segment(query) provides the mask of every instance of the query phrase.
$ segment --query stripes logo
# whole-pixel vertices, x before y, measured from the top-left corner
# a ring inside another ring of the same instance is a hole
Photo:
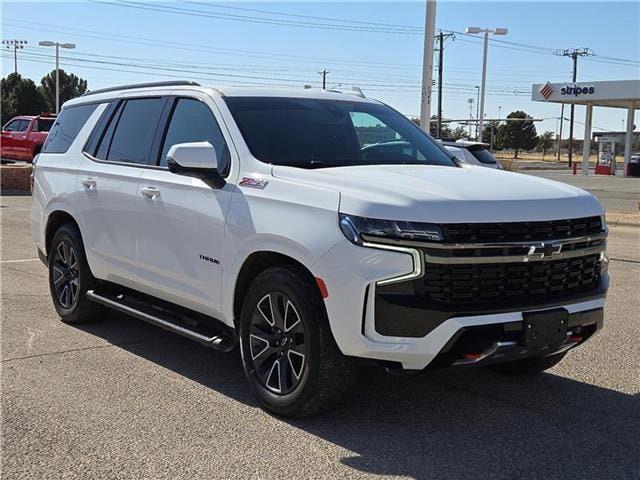
[[[540,94],[546,99],[547,101],[554,91],[549,82],[546,82],[539,90]]]

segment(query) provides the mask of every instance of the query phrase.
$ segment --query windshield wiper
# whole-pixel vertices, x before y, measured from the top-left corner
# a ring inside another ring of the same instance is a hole
[[[320,160],[310,160],[306,161],[301,161],[289,163],[286,165],[289,166],[310,169],[320,168],[341,167],[350,166],[343,163],[339,163]]]

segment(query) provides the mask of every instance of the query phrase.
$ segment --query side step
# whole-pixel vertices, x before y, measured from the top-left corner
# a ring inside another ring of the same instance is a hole
[[[155,312],[152,313],[143,311],[139,303],[133,306],[132,303],[127,301],[124,295],[97,294],[93,289],[86,292],[87,298],[106,307],[116,310],[167,330],[173,332],[200,343],[208,347],[224,352],[228,352],[234,349],[235,343],[231,337],[223,334],[217,334],[210,336],[178,324],[179,318],[171,320],[170,315],[162,316]]]

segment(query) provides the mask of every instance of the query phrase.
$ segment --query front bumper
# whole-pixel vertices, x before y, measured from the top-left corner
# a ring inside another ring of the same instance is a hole
[[[435,364],[456,363],[460,358],[451,359],[450,352],[457,352],[456,342],[465,333],[478,327],[495,326],[495,342],[510,341],[513,332],[521,331],[525,313],[550,309],[566,309],[573,327],[585,328],[586,334],[579,340],[559,347],[570,348],[584,341],[602,327],[606,291],[608,287],[608,276],[605,272],[601,277],[600,285],[588,294],[551,302],[542,302],[499,309],[486,309],[438,312],[428,311],[416,316],[417,323],[423,330],[419,336],[382,334],[376,326],[376,314],[381,308],[376,290],[378,282],[396,275],[400,276],[414,270],[413,261],[410,255],[400,252],[358,247],[345,240],[326,253],[312,268],[315,275],[324,279],[328,287],[329,296],[324,300],[331,328],[338,346],[345,355],[399,364],[406,370],[423,370],[436,359]],[[387,305],[386,315],[401,323],[404,317]],[[516,352],[512,349],[510,353],[520,355],[529,354],[533,352]],[[555,352],[547,351],[534,354],[549,354]],[[483,363],[491,360],[484,360],[469,363]],[[501,361],[506,361],[510,358],[505,355]],[[424,329],[425,322],[429,327]]]

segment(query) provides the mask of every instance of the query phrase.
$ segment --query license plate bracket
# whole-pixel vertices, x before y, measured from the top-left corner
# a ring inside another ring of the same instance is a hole
[[[563,343],[566,339],[569,312],[563,308],[558,309],[530,312],[523,313],[523,332],[521,342],[523,345],[533,349],[538,348],[542,348],[551,345],[557,345]]]

